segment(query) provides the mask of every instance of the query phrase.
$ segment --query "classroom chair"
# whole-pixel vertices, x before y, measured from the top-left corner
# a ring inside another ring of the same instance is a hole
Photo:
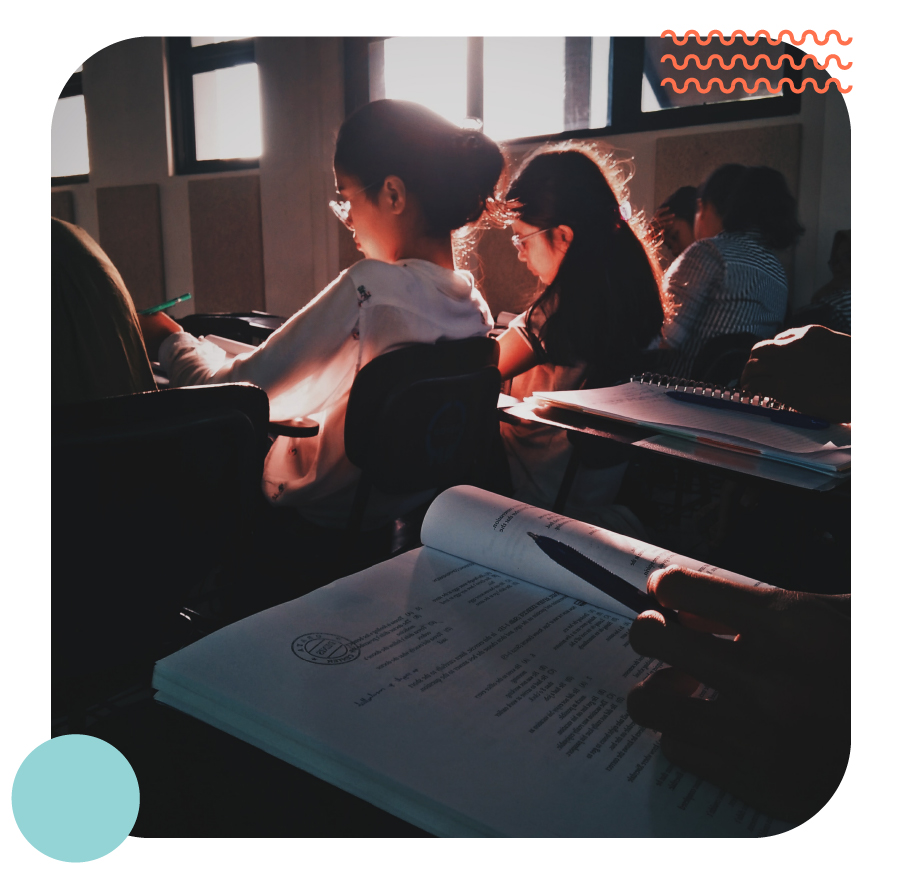
[[[76,729],[87,707],[128,685],[148,683],[152,662],[182,645],[180,639],[197,637],[216,627],[211,610],[228,609],[231,592],[242,585],[234,577],[245,568],[243,558],[260,500],[260,482],[268,437],[268,400],[263,390],[247,383],[161,390],[53,408],[52,416],[53,514],[52,648],[51,654],[54,715],[68,715]]]
[[[500,448],[497,403],[501,380],[497,366],[500,348],[495,340],[481,337],[462,340],[413,345],[379,356],[361,369],[352,387],[347,408],[344,439],[347,457],[362,470],[346,530],[348,547],[356,544],[372,488],[397,496],[430,492],[434,495],[455,484],[491,485],[491,468],[498,459],[492,453]]]

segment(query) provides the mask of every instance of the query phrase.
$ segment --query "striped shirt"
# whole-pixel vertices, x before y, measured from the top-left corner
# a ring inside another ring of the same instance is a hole
[[[851,293],[849,289],[827,295],[821,298],[818,304],[828,307],[831,313],[831,321],[828,327],[838,332],[851,334]]]
[[[783,266],[755,233],[722,232],[715,237],[696,241],[674,262],[664,277],[665,301],[669,301],[673,311],[662,328],[663,345],[676,351],[669,368],[674,374],[691,377],[692,364],[706,342],[717,336],[739,333],[752,333],[763,338],[773,336],[781,327],[785,319],[788,300],[788,286]]]

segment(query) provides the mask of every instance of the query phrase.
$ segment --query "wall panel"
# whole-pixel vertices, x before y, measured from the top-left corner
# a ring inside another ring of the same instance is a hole
[[[96,191],[99,232],[99,243],[119,271],[138,310],[154,305],[166,299],[159,190],[158,184],[141,184],[132,186],[101,187]]]
[[[194,288],[195,312],[202,313],[265,310],[259,176],[254,174],[243,176],[208,177],[189,180],[188,189]]]
[[[58,190],[51,192],[51,216],[69,223],[75,223],[75,219],[74,198],[71,190]]]

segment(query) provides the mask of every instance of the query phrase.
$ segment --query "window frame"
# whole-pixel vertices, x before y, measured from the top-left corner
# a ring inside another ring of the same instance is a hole
[[[70,76],[59,95],[58,100],[83,95],[83,86],[82,71],[77,71]],[[51,188],[56,187],[80,184],[89,182],[90,173],[85,174],[51,177]]]
[[[549,143],[574,139],[594,139],[617,135],[794,115],[801,112],[801,94],[788,90],[782,95],[743,101],[732,101],[643,112],[641,108],[642,86],[645,58],[645,37],[611,37],[608,85],[608,125],[601,127],[576,127],[563,131],[506,140],[507,145]],[[565,43],[565,124],[577,125],[588,118],[589,83],[580,81],[590,70],[591,37],[567,37]],[[345,37],[345,111],[347,115],[369,101],[369,44],[387,37]],[[482,37],[470,38],[468,54],[468,114],[482,118],[482,69],[475,59],[482,59]],[[799,88],[804,72],[784,63],[784,75]],[[805,55],[796,47],[786,44],[783,50],[799,63]]]
[[[173,157],[175,174],[182,175],[208,173],[259,168],[259,159],[220,159],[198,160],[196,156],[196,144],[193,78],[195,74],[256,62],[255,37],[193,47],[190,37],[166,37]]]

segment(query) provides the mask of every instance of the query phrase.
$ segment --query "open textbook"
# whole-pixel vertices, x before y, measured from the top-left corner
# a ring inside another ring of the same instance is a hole
[[[433,502],[422,528],[424,546],[229,626],[156,663],[153,681],[157,699],[245,740],[434,834],[445,836],[752,836],[776,833],[788,828],[670,763],[660,752],[657,735],[632,723],[625,710],[625,695],[659,663],[636,655],[627,642],[633,612],[551,561],[527,534],[531,530],[566,543],[643,589],[650,571],[674,562],[754,583],[632,539],[465,485],[446,491]]]

